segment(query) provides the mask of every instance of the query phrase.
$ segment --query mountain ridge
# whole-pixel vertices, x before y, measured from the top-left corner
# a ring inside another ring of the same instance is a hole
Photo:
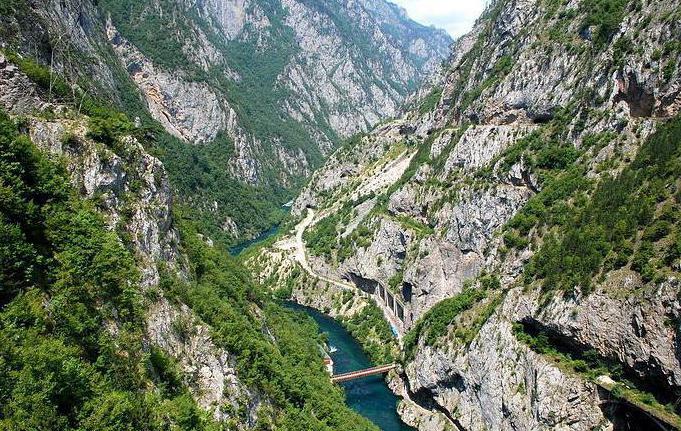
[[[451,40],[446,34],[418,25],[381,2],[331,1],[324,10],[321,3],[272,0],[101,2],[97,5],[68,1],[33,9],[24,0],[15,0],[3,18],[3,27],[11,31],[1,36],[4,45],[35,57],[94,95],[112,100],[147,127],[160,126],[173,137],[159,135],[152,151],[167,165],[176,194],[206,225],[214,239],[229,243],[249,238],[273,225],[283,217],[280,205],[288,201],[307,176],[344,139],[389,116],[398,115],[401,103],[446,57]],[[253,207],[244,212],[236,206]],[[223,190],[236,197],[229,200]]]
[[[600,426],[626,430],[625,414],[637,427],[654,426],[645,420],[649,410],[670,426],[678,426],[679,362],[674,352],[679,327],[663,323],[678,313],[678,219],[670,216],[678,204],[679,27],[679,2],[585,0],[578,2],[531,0],[494,1],[469,34],[457,40],[448,67],[420,92],[408,113],[334,153],[295,200],[293,214],[302,218],[309,206],[322,215],[305,235],[310,264],[316,273],[355,283],[358,289],[375,294],[373,300],[344,302],[343,292],[299,277],[286,255],[275,249],[264,250],[251,264],[267,284],[290,284],[294,300],[348,318],[360,305],[375,302],[390,317],[404,313],[404,370],[390,384],[407,401],[399,410],[406,422],[420,429],[589,429]],[[381,171],[407,152],[412,160],[399,179],[381,182]],[[606,408],[611,392],[625,400],[621,409]]]

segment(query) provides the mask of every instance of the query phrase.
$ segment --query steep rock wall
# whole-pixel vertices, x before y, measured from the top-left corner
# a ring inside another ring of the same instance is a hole
[[[588,1],[573,1],[562,4],[533,0],[493,2],[471,33],[456,42],[448,69],[420,93],[413,110],[399,120],[381,127],[351,148],[338,151],[316,175],[294,204],[296,214],[308,206],[338,214],[336,250],[323,256],[340,277],[349,272],[395,290],[407,304],[406,328],[412,328],[415,345],[408,346],[405,372],[395,388],[405,387],[433,411],[443,411],[461,429],[584,429],[618,427],[623,425],[606,405],[608,398],[589,379],[549,360],[519,341],[514,325],[521,321],[552,336],[552,341],[569,353],[589,351],[619,365],[642,390],[649,390],[663,403],[676,397],[678,314],[677,263],[654,281],[646,281],[630,267],[616,272],[604,268],[591,287],[577,286],[575,292],[544,292],[552,287],[523,281],[535,276],[525,270],[547,239],[533,221],[523,234],[529,205],[536,205],[548,185],[545,166],[553,164],[538,154],[562,140],[569,162],[556,170],[584,169],[579,176],[595,183],[623,171],[655,130],[678,114],[679,94],[678,49],[678,2],[622,2],[621,22],[604,37],[601,25],[589,15]],[[369,178],[365,173],[379,160],[392,158],[401,145],[418,151],[404,177],[367,197],[356,193]],[[477,291],[483,296],[447,319],[440,335],[428,335],[438,317],[466,299],[464,293]],[[355,229],[347,229],[344,221],[363,213],[368,198],[378,203]],[[395,253],[389,237],[412,238]],[[397,222],[397,231],[387,236],[383,227],[388,220]],[[318,243],[325,239],[321,231],[309,236]],[[437,429],[425,419],[419,429]],[[566,207],[574,206],[574,198],[562,198]],[[440,98],[433,106],[427,99],[434,94]]]

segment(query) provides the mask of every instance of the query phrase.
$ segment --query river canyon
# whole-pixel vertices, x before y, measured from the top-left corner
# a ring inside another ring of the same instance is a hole
[[[301,431],[667,430],[681,428],[681,3],[677,0],[491,0],[469,32],[455,40],[444,31],[412,21],[404,9],[387,0],[3,0],[0,9],[0,430]],[[382,375],[345,383],[335,382],[324,362],[330,353],[337,374],[383,364]]]

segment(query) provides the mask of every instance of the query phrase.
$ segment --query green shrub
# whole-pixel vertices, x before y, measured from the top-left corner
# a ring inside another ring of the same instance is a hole
[[[671,230],[671,223],[667,221],[663,220],[657,220],[651,225],[646,228],[643,233],[642,239],[646,241],[650,241],[655,242],[661,240],[669,234]]]
[[[585,0],[580,3],[580,11],[586,14],[584,25],[597,27],[593,37],[595,44],[602,46],[608,43],[612,37],[619,29],[621,23],[625,15],[625,8],[628,4],[628,0]]]
[[[489,291],[497,290],[501,289],[501,282],[498,275],[494,274],[490,275],[484,275],[479,278],[480,283],[482,288]]]
[[[282,286],[275,290],[273,295],[275,299],[282,301],[284,300],[288,300],[292,297],[293,293],[293,288],[292,284],[288,283],[286,285]]]
[[[652,394],[648,393],[644,393],[640,395],[639,400],[645,404],[649,405],[653,405],[656,401],[656,400]]]
[[[678,265],[678,261],[681,257],[681,230],[677,230],[670,244],[667,249],[665,256],[665,261],[667,265],[671,265],[676,262]]]
[[[566,146],[550,145],[543,148],[536,154],[535,165],[537,168],[550,170],[565,169],[573,164],[580,157],[580,152],[572,146]]]
[[[404,271],[399,271],[388,280],[388,284],[390,288],[391,291],[395,292],[399,292],[402,287],[404,275]]]
[[[69,86],[60,75],[55,72],[51,72],[49,68],[41,64],[30,58],[22,57],[11,52],[4,52],[8,59],[19,67],[22,72],[27,75],[29,79],[40,87],[45,92],[51,92],[53,98],[66,100],[71,98],[72,94],[71,90]]]
[[[502,171],[506,172],[509,171],[512,166],[521,161],[523,155],[527,149],[530,144],[530,139],[539,139],[539,134],[532,132],[534,133],[524,139],[520,139],[504,152],[503,161],[501,167]]]
[[[133,125],[123,113],[111,111],[108,115],[94,116],[89,119],[88,128],[88,137],[94,140],[102,143],[108,146],[113,147],[117,140],[123,136],[130,133],[133,129]]]
[[[505,233],[503,238],[505,246],[511,249],[516,249],[521,250],[525,248],[529,245],[529,240],[525,237],[519,236],[515,231],[511,231]]]
[[[666,81],[670,81],[674,75],[677,69],[677,60],[674,58],[670,58],[665,65],[663,71],[663,75]]]
[[[613,386],[610,391],[611,396],[616,399],[623,399],[624,397],[624,386],[620,384],[616,384],[618,385]]]
[[[410,359],[419,340],[423,339],[426,345],[433,345],[438,339],[446,334],[446,330],[454,321],[459,314],[469,309],[486,297],[485,291],[478,289],[468,289],[455,296],[441,301],[429,310],[404,337],[404,349],[406,358]]]
[[[434,234],[434,229],[426,224],[419,221],[407,215],[398,215],[397,219],[404,228],[411,230],[420,238]]]
[[[340,222],[340,216],[338,212],[322,219],[311,228],[306,230],[304,237],[305,242],[311,253],[316,256],[322,256],[328,258],[332,256],[333,252],[337,247],[337,237],[339,234],[337,227]]]
[[[173,397],[181,394],[183,387],[181,366],[163,351],[156,347],[151,347],[148,357],[148,365],[152,373],[156,378],[156,382],[161,391],[168,396]]]
[[[628,264],[630,259],[634,252],[634,244],[630,241],[626,240],[616,244],[613,249],[613,255],[611,259],[611,265],[610,269],[618,269],[623,267]]]
[[[419,107],[419,114],[423,115],[432,111],[433,111],[439,102],[442,96],[442,89],[437,87],[432,89],[430,93],[423,99]]]
[[[590,134],[584,137],[582,144],[585,149],[593,149],[597,152],[612,142],[617,136],[612,132],[608,131],[604,132],[595,134]]]

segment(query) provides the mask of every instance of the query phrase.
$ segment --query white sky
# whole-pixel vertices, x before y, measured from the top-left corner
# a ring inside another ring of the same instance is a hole
[[[432,25],[445,30],[454,38],[461,36],[469,31],[472,27],[475,21],[481,14],[489,0],[388,0],[405,8],[411,18],[420,23],[427,25]]]

